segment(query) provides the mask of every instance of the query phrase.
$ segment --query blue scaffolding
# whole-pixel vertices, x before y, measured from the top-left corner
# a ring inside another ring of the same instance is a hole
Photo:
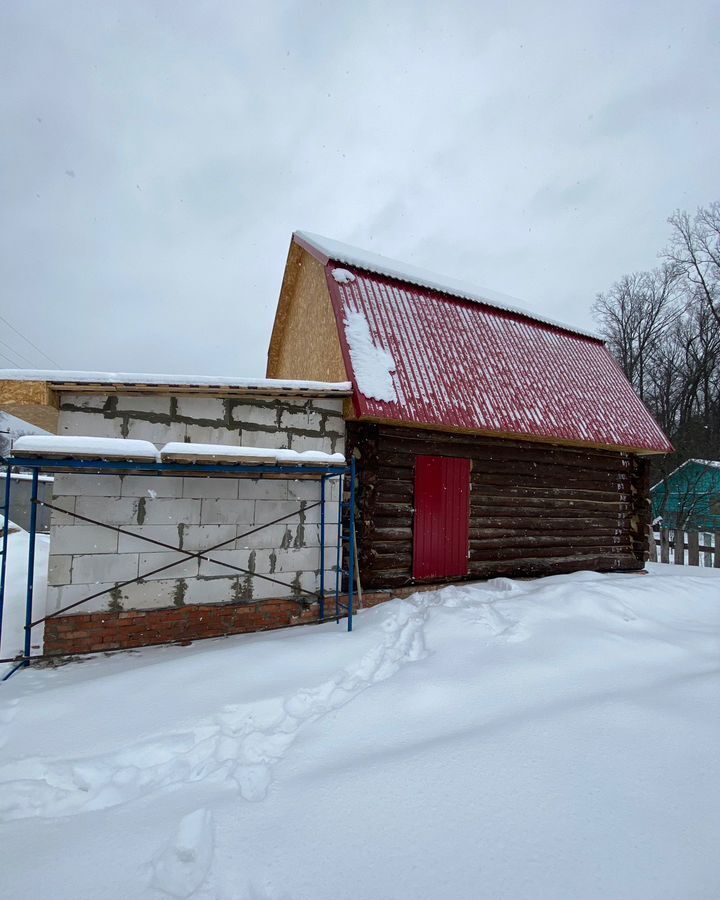
[[[73,517],[183,554],[182,558],[117,585],[123,587],[140,581],[144,578],[172,568],[188,559],[206,560],[243,574],[270,581],[318,601],[320,623],[326,620],[326,600],[334,594],[334,620],[347,617],[347,630],[352,632],[354,607],[355,525],[355,459],[345,466],[288,464],[268,465],[248,465],[229,463],[158,462],[112,459],[89,459],[23,456],[19,453],[8,458],[0,457],[0,466],[6,469],[4,504],[0,509],[3,527],[0,551],[0,640],[2,636],[5,601],[12,468],[29,469],[32,473],[23,655],[0,662],[19,662],[1,680],[6,680],[18,669],[29,665],[32,658],[31,653],[31,629],[51,617],[47,614],[33,621],[33,598],[38,504]],[[320,481],[320,500],[299,509],[199,552],[194,552],[156,540],[74,513],[70,513],[38,499],[39,474],[70,472],[84,474],[146,475],[196,477],[219,476],[256,479],[276,478],[314,480]],[[319,588],[318,592],[295,588],[278,579],[206,556],[226,545],[317,506],[320,506],[320,555]],[[326,582],[326,525],[327,485],[334,480],[339,484],[334,586],[328,593]],[[93,594],[53,612],[53,617],[109,592],[113,587]],[[341,601],[343,575],[347,580],[347,602]],[[347,568],[343,568],[343,559],[347,560]]]

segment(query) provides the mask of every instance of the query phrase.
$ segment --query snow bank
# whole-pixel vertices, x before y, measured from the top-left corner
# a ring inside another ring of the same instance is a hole
[[[2,634],[0,640],[0,658],[12,658],[24,652],[24,632],[27,578],[26,578],[29,544],[29,534],[12,522],[8,533],[6,587],[2,620]],[[49,536],[38,532],[36,536],[33,602],[33,620],[40,618],[45,614],[49,545]],[[41,654],[44,629],[41,624],[34,627],[31,634],[31,655]],[[7,664],[0,664],[0,678],[12,667]],[[0,732],[3,719],[0,711]]]
[[[4,685],[0,697],[0,836],[4,851],[3,888],[5,896],[45,896],[50,878],[55,899],[98,896],[98,872],[102,873],[102,898],[182,896],[273,900],[310,897],[319,900],[486,898],[576,900],[666,900],[720,896],[720,872],[715,861],[720,831],[720,722],[717,715],[720,573],[655,565],[648,577],[586,573],[522,582],[503,579],[422,593],[360,613],[352,635],[333,624],[93,659],[59,669],[23,672]]]
[[[345,320],[345,332],[359,391],[367,397],[381,401],[392,402],[398,400],[391,373],[396,369],[394,360],[389,352],[373,343],[367,320],[362,312],[347,312]]]
[[[18,438],[13,448],[13,457],[26,455],[56,457],[78,457],[102,459],[113,458],[158,461],[158,453],[154,445],[148,441],[117,438],[104,438],[80,436],[32,435]]]

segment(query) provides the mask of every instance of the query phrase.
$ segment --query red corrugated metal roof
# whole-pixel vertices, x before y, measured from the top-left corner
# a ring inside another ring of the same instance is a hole
[[[340,260],[355,278],[342,283],[334,279],[332,258],[325,266],[346,365],[353,381],[356,412],[361,417],[553,441],[573,442],[650,452],[668,452],[673,449],[629,384],[602,341],[478,301],[452,297],[445,293],[362,269]],[[373,345],[389,352],[395,364],[392,380],[396,400],[378,400],[366,395],[353,367],[344,325],[348,314],[359,311],[367,321]]]

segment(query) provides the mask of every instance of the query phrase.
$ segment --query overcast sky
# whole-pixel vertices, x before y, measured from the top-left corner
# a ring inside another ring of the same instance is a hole
[[[665,219],[677,207],[691,209],[719,198],[720,122],[720,5],[717,0],[674,2],[386,2],[198,2],[0,0],[0,314],[63,368],[196,374],[261,375],[291,232],[304,228],[515,296],[534,311],[581,326],[589,326],[593,296],[625,272],[653,266],[669,232]],[[0,353],[23,365],[48,366],[47,360],[0,321]]]

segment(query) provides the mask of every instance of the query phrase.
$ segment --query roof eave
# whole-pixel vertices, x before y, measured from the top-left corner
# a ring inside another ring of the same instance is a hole
[[[375,416],[360,413],[356,416],[358,421],[374,424],[379,424],[449,433],[476,435],[480,437],[488,437],[562,446],[628,453],[635,455],[650,456],[666,455],[674,451],[673,446],[668,444],[668,449],[640,447],[626,445],[601,443],[576,439],[566,439],[554,436],[542,436],[516,432],[505,432],[467,428],[438,424],[432,424]]]

